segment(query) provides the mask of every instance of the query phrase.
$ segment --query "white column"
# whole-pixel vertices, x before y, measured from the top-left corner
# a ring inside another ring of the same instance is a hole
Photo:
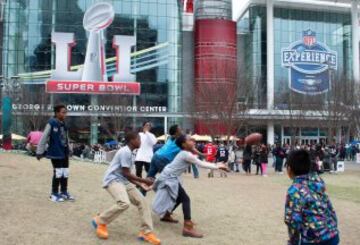
[[[351,13],[352,19],[352,37],[353,57],[353,77],[355,81],[355,82],[359,83],[360,81],[360,67],[359,42],[359,34],[360,36],[359,29],[359,23],[358,12],[359,14],[358,0],[353,0],[352,3]]]
[[[267,144],[273,145],[274,143],[275,134],[274,131],[274,123],[272,122],[268,122],[267,127]]]
[[[274,106],[274,38],[273,31],[274,33],[273,18],[273,0],[267,0],[266,2],[267,14],[267,31],[266,29],[267,35],[267,106],[268,110],[272,110]]]
[[[336,130],[336,143],[341,143],[342,137],[342,127],[338,127]]]
[[[164,116],[164,135],[168,134],[168,117],[166,116]]]

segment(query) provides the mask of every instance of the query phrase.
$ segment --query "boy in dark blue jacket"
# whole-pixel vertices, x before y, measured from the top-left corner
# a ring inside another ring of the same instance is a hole
[[[37,159],[39,160],[43,157],[46,151],[46,157],[50,159],[52,163],[53,167],[52,192],[50,196],[51,201],[56,202],[62,202],[66,200],[71,201],[75,200],[73,196],[69,193],[67,189],[69,173],[69,153],[68,130],[66,126],[64,121],[66,117],[67,111],[65,105],[56,105],[54,109],[55,116],[49,120],[44,130],[43,135],[37,148]],[[59,191],[59,185],[60,187],[60,194]],[[46,150],[46,145],[48,146]]]
[[[217,151],[216,158],[216,162],[224,162],[222,163],[227,164],[229,157],[229,153],[224,144],[222,143],[221,142]],[[220,171],[220,177],[227,177],[227,175],[226,171]]]

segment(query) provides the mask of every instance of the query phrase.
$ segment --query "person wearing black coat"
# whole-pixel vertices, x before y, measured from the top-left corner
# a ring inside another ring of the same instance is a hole
[[[252,153],[252,149],[251,145],[246,145],[243,154],[243,168],[246,174],[247,175],[251,175],[251,167]]]
[[[275,156],[275,172],[279,173],[283,173],[283,161],[286,156],[285,150],[281,147],[280,143],[278,143],[277,142],[276,147],[273,151],[273,155]]]
[[[252,156],[253,162],[256,167],[256,175],[259,175],[259,170],[261,175],[262,175],[261,163],[260,158],[260,146],[255,146],[253,150],[253,152]]]

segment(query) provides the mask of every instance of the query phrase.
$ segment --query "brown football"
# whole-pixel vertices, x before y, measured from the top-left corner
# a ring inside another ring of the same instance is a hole
[[[262,139],[262,135],[259,133],[253,133],[249,135],[245,138],[245,143],[249,145],[252,145],[260,143]]]

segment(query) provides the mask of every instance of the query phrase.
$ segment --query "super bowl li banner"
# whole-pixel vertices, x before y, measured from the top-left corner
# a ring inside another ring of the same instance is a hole
[[[316,37],[316,33],[310,29],[305,31],[304,30],[302,39],[293,43],[288,47],[282,50],[282,66],[289,69],[289,89],[298,93],[309,95],[315,95],[325,93],[330,90],[331,80],[331,70],[337,70],[337,52],[332,50],[325,44],[318,41]]]
[[[115,35],[112,41],[112,45],[116,51],[116,71],[112,78],[112,82],[108,82],[106,67],[106,61],[104,44],[106,40],[104,40],[104,31],[113,21],[115,13],[112,5],[106,2],[101,2],[93,5],[87,10],[84,16],[83,23],[84,29],[88,31],[89,35],[84,65],[78,71],[70,71],[71,61],[71,47],[76,46],[73,33],[68,33],[52,32],[52,41],[55,45],[56,49],[56,68],[52,72],[50,80],[46,84],[46,91],[49,93],[64,93],[97,94],[115,94],[140,95],[140,83],[134,82],[135,76],[130,73],[131,57],[131,47],[136,45],[136,38],[132,36]]]

